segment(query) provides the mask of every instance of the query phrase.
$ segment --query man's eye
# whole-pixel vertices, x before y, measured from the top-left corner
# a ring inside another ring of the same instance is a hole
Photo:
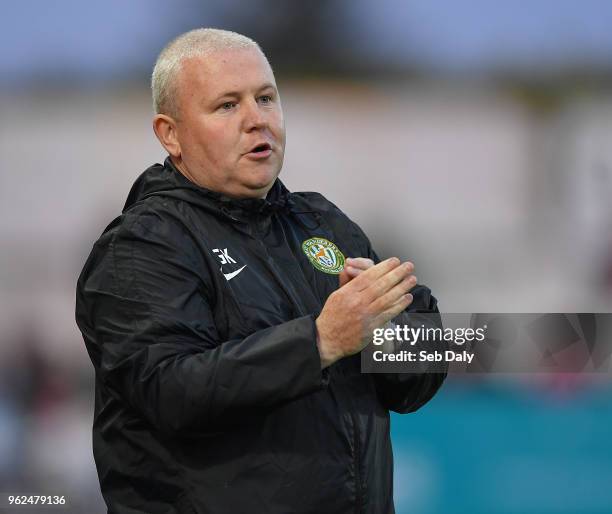
[[[222,109],[227,110],[231,110],[235,105],[235,103],[233,102],[226,102],[221,105],[221,107]]]
[[[271,103],[272,101],[272,97],[269,95],[264,95],[260,97],[260,102],[266,104]]]

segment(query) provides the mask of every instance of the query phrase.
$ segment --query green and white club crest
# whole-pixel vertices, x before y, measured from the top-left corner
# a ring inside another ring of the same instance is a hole
[[[335,244],[326,239],[315,237],[305,240],[302,244],[302,249],[305,254],[313,266],[320,271],[330,274],[338,274],[344,269],[345,257]]]

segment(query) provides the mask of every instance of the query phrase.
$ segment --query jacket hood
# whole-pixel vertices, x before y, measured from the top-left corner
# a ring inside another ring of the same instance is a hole
[[[162,164],[155,164],[143,172],[134,183],[128,195],[123,209],[124,213],[141,202],[152,196],[160,196],[177,198],[203,208],[219,216],[225,217],[237,222],[246,220],[254,214],[267,215],[283,210],[290,211],[294,200],[291,194],[278,177],[266,197],[261,199],[235,199],[199,186],[188,180],[173,164],[169,156]]]

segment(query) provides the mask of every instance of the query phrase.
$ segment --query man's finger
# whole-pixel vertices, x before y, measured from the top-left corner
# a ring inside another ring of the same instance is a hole
[[[391,257],[367,269],[351,282],[352,287],[356,287],[357,291],[361,291],[369,287],[371,283],[375,281],[384,275],[385,275],[394,269],[400,266],[401,262],[397,257]]]
[[[383,312],[391,307],[413,288],[417,285],[417,278],[413,275],[409,275],[400,282],[398,283],[383,295],[376,299],[370,306],[374,312],[378,311]]]
[[[366,271],[363,269],[357,268],[350,266],[344,268],[344,270],[353,278],[362,273]]]
[[[345,266],[339,275],[339,287],[342,287],[352,280],[354,278],[367,269],[374,266],[374,262],[368,258],[347,258],[345,262]]]
[[[389,321],[390,321],[397,316],[407,308],[413,301],[413,295],[409,293],[404,295],[394,304],[375,318],[375,322],[376,326],[382,326]]]
[[[405,262],[398,267],[393,269],[370,284],[366,291],[369,296],[371,302],[373,302],[385,294],[399,283],[406,278],[414,271],[414,265],[410,262]]]
[[[375,265],[372,259],[360,257],[354,258],[346,258],[346,266],[348,267],[355,268],[361,270],[366,270]]]

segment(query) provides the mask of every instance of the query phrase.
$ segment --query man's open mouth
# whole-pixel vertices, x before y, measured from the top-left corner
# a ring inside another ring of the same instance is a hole
[[[245,156],[251,159],[260,160],[267,159],[272,153],[272,146],[268,143],[259,143],[252,148]]]
[[[262,153],[267,151],[271,149],[271,148],[270,144],[266,143],[262,143],[258,145],[251,149],[249,153]]]

